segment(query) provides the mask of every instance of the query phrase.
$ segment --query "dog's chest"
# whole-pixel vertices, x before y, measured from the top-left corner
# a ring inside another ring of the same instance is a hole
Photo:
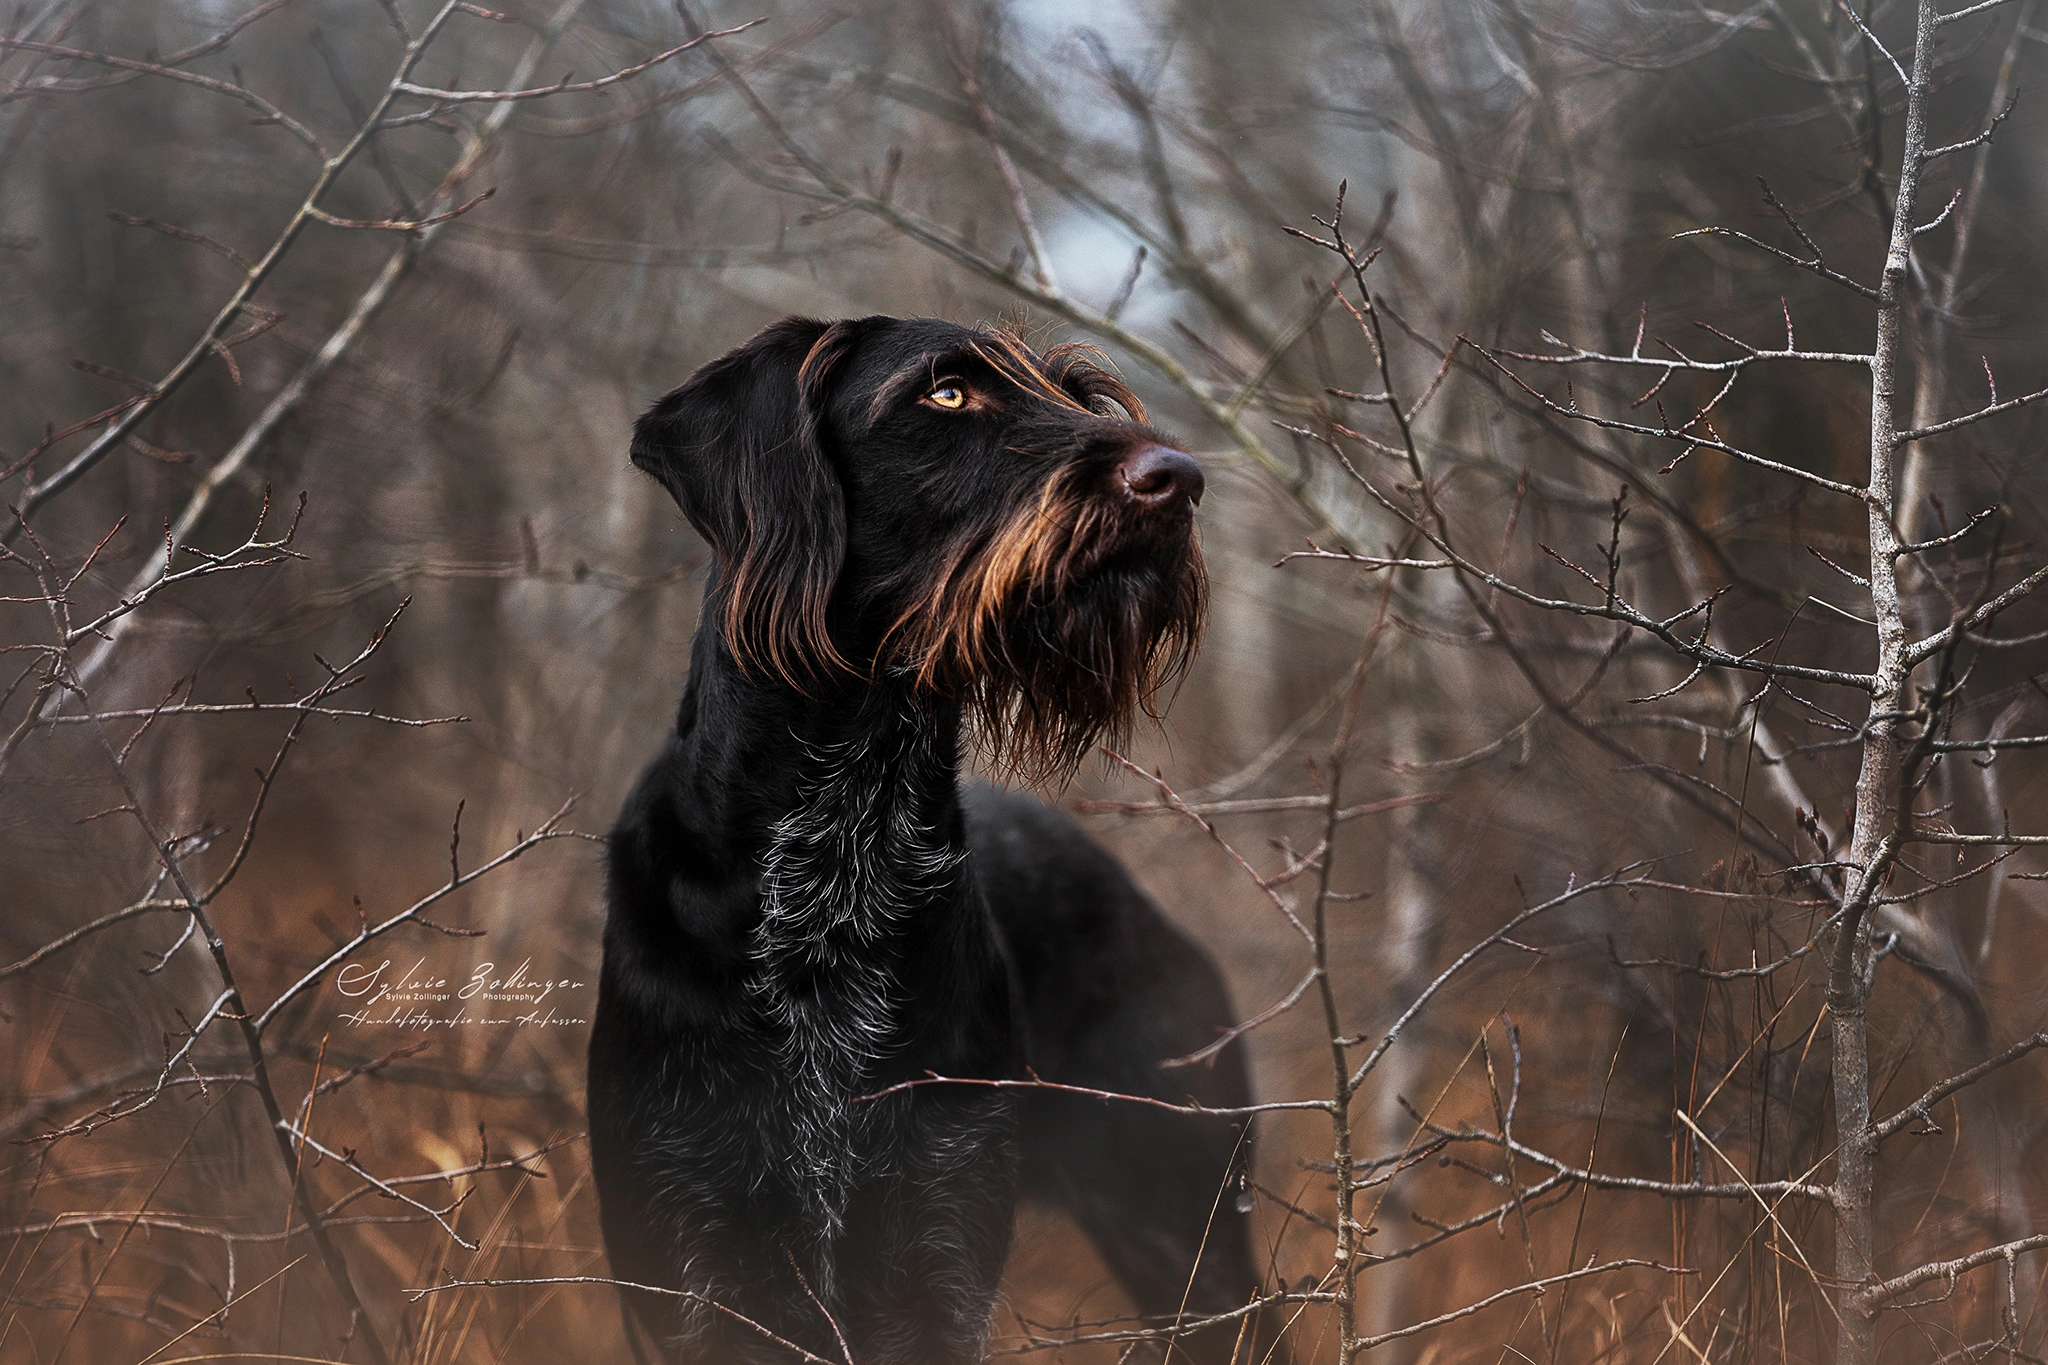
[[[954,777],[926,728],[907,722],[811,753],[800,787],[800,804],[775,825],[763,862],[761,916],[752,938],[750,992],[788,1079],[783,1092],[795,1159],[809,1188],[832,1216],[859,1164],[859,1113],[853,1100],[867,1091],[875,1065],[899,1044],[906,998],[905,965],[936,928],[933,912],[963,895],[964,845],[937,828],[935,792],[949,791]]]

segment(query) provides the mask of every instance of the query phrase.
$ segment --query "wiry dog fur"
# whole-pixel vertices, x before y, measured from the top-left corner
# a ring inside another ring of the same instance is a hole
[[[629,1294],[633,1313],[672,1358],[710,1364],[793,1359],[787,1345],[865,1365],[949,1365],[981,1358],[1019,1191],[1069,1208],[1144,1312],[1168,1319],[1238,1307],[1259,1283],[1236,1185],[1250,1153],[1242,1125],[1045,1092],[933,1083],[866,1098],[907,1079],[1023,1076],[1233,1107],[1249,1100],[1236,1044],[1213,1067],[1163,1071],[1158,1062],[1208,1045],[1234,1018],[1214,968],[1071,822],[1032,799],[959,783],[961,744],[978,740],[999,765],[1036,780],[1068,773],[1095,741],[1148,712],[1189,660],[1202,625],[1204,581],[1192,515],[1201,475],[1093,353],[929,320],[865,319],[830,324],[790,318],[700,371],[640,420],[632,450],[714,548],[716,564],[674,733],[637,788],[614,830],[602,988],[590,1053],[591,1142],[607,1246],[617,1278],[674,1292]],[[1184,1339],[1175,1358],[1228,1360],[1236,1326]],[[1242,1338],[1263,1354],[1267,1323]]]

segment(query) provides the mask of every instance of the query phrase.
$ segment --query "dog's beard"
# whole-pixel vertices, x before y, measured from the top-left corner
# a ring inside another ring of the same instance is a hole
[[[1080,465],[1056,474],[1036,501],[954,546],[923,597],[898,619],[883,652],[883,664],[922,691],[952,700],[969,714],[978,743],[995,768],[1035,785],[1057,784],[1069,776],[1096,743],[1121,744],[1140,715],[1158,719],[1161,695],[1183,677],[1198,644],[1206,614],[1206,576],[1191,519],[1165,523],[1099,495],[1082,494]]]

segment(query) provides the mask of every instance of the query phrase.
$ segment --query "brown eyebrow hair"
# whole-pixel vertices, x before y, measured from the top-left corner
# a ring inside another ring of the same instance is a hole
[[[1144,406],[1116,374],[1112,363],[1100,349],[1087,343],[1061,343],[1035,353],[1023,339],[1005,330],[981,331],[960,346],[923,355],[879,386],[868,407],[868,421],[876,421],[911,388],[941,377],[946,366],[976,361],[1024,391],[1069,409],[1094,412],[1089,400],[1105,397],[1122,408],[1132,422],[1144,424],[1148,419]]]
[[[1006,329],[981,333],[970,345],[985,362],[1021,388],[1070,408],[1094,412],[1087,400],[1106,397],[1121,406],[1133,421],[1142,424],[1148,420],[1143,405],[1116,374],[1112,363],[1097,346],[1074,342],[1057,344],[1035,353],[1021,337]]]
[[[1150,421],[1143,404],[1123,381],[1109,357],[1097,347],[1089,343],[1069,342],[1048,347],[1039,357],[1047,372],[1062,387],[1079,388],[1085,399],[1108,398],[1124,410],[1132,422],[1142,425]]]

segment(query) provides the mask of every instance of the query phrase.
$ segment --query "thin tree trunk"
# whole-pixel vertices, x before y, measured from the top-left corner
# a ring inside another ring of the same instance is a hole
[[[1833,1047],[1833,1094],[1838,1147],[1831,1196],[1837,1219],[1834,1274],[1843,1288],[1836,1365],[1866,1365],[1876,1358],[1876,1305],[1862,1290],[1875,1276],[1875,1140],[1870,1128],[1870,1072],[1866,1012],[1870,989],[1868,916],[1897,846],[1907,795],[1901,788],[1901,726],[1896,713],[1910,706],[1904,625],[1898,587],[1894,480],[1899,446],[1895,406],[1902,347],[1901,336],[1934,45],[1934,0],[1919,0],[1897,195],[1878,299],[1872,378],[1867,512],[1871,593],[1878,647],[1870,719],[1863,741],[1849,860],[1854,870],[1832,952],[1827,995]]]

